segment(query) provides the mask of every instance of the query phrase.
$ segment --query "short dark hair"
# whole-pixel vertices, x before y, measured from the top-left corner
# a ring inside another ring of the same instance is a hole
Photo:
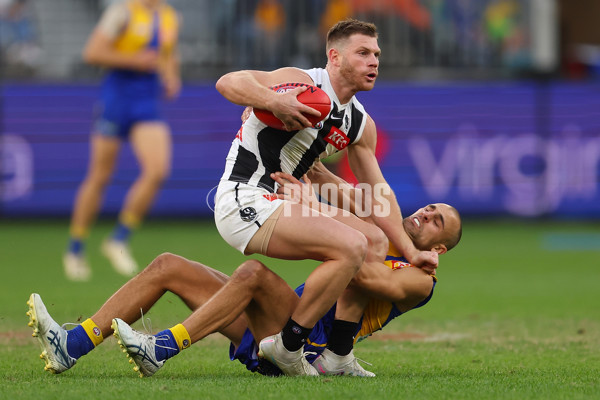
[[[354,34],[360,34],[371,37],[377,38],[378,34],[375,24],[358,20],[351,18],[349,18],[338,22],[333,26],[330,29],[327,34],[327,49],[330,49],[331,44],[347,38]]]

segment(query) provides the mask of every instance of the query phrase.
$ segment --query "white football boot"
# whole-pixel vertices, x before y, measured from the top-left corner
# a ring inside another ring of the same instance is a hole
[[[33,332],[32,336],[38,339],[42,351],[40,358],[46,361],[44,369],[54,374],[58,374],[69,369],[78,361],[67,353],[67,331],[56,323],[49,314],[39,294],[33,293],[27,302],[29,310],[26,314],[30,319],[28,326],[33,327]]]
[[[67,278],[72,281],[89,281],[91,277],[92,273],[91,269],[88,263],[83,254],[77,254],[70,252],[66,252],[63,257],[63,261],[64,271]]]
[[[139,332],[133,329],[125,322],[118,318],[114,318],[111,325],[118,343],[124,353],[126,353],[130,363],[135,363],[134,371],[139,372],[140,377],[148,377],[154,374],[164,365],[165,361],[157,361],[155,350],[158,345],[156,344],[157,338],[152,335]]]
[[[138,265],[132,256],[129,248],[127,244],[121,241],[117,241],[112,239],[107,239],[102,243],[101,250],[103,255],[108,258],[112,266],[118,273],[127,277],[133,277],[138,271]]]
[[[261,342],[260,341],[258,356],[266,359],[276,365],[285,375],[292,376],[319,376],[318,372],[307,361],[303,354],[303,348],[293,352],[288,351],[284,346],[282,340],[281,333],[264,338]]]
[[[370,371],[366,371],[363,367],[359,365],[357,360],[352,351],[347,355],[343,356],[337,355],[328,349],[325,349],[321,355],[312,363],[313,367],[322,375],[342,375],[366,377],[375,377],[376,375]]]

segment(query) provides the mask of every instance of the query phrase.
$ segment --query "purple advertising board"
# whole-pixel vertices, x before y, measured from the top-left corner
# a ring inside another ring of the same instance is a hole
[[[378,155],[384,175],[396,193],[402,208],[408,213],[429,202],[446,202],[454,205],[465,215],[487,215],[600,217],[600,84],[535,83],[529,82],[418,84],[380,82],[372,92],[357,95],[377,124],[379,143]],[[69,216],[77,187],[84,177],[89,155],[89,136],[98,87],[81,85],[14,85],[2,87],[0,211],[4,216]],[[165,116],[173,129],[174,155],[172,172],[152,209],[153,216],[211,216],[212,212],[207,202],[223,171],[225,156],[240,125],[241,107],[229,103],[216,92],[213,84],[186,86],[179,100],[165,105]],[[126,145],[119,158],[117,171],[107,191],[102,212],[108,214],[118,212],[126,191],[138,172],[131,149]]]

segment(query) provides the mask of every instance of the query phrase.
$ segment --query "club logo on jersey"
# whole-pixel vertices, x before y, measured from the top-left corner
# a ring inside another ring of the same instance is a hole
[[[332,127],[329,133],[325,136],[324,140],[335,147],[337,150],[341,150],[348,146],[350,141],[346,134],[338,128]]]
[[[254,221],[257,217],[257,213],[255,209],[252,207],[245,207],[247,208],[240,209],[239,213],[242,220],[246,222],[250,222]]]
[[[401,269],[406,267],[410,267],[411,265],[410,263],[398,260],[390,260],[391,262],[391,269],[394,270]]]

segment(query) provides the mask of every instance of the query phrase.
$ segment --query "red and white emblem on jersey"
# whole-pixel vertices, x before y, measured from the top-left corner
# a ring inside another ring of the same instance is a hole
[[[236,138],[240,140],[241,142],[242,140],[242,136],[243,126],[241,126],[236,135]]]
[[[263,197],[269,201],[271,202],[277,200],[278,198],[277,194],[273,193],[269,193],[271,194],[264,194]]]
[[[324,140],[335,147],[337,150],[341,150],[348,146],[350,142],[349,138],[346,135],[343,131],[336,127],[332,127],[329,133],[325,136]]]
[[[391,263],[391,269],[394,270],[403,268],[412,266],[410,265],[412,264],[403,261],[397,260],[392,260]]]

